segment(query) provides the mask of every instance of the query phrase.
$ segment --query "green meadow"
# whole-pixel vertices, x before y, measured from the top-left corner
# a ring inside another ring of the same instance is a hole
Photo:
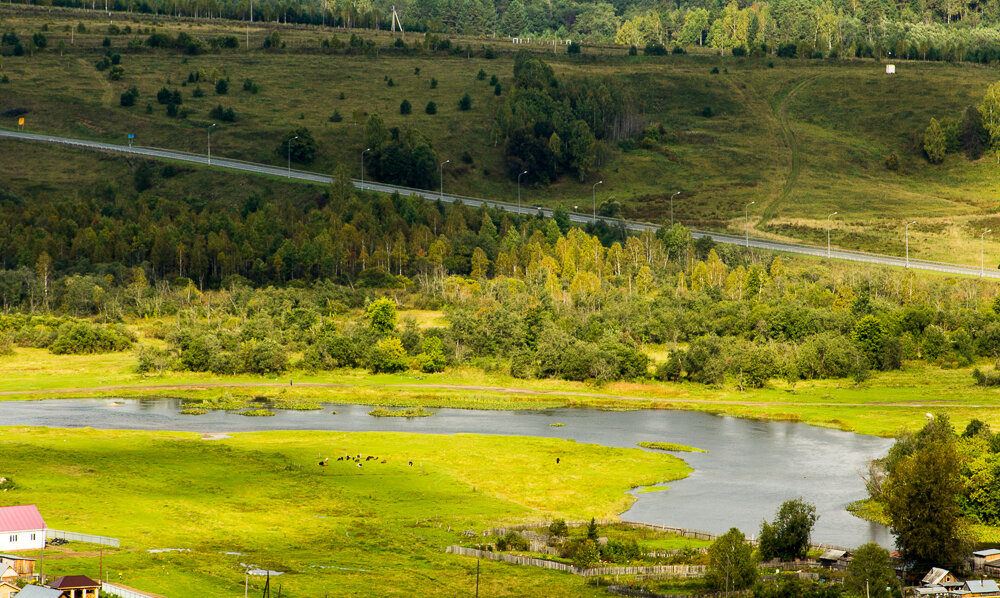
[[[112,581],[121,574],[125,584],[176,598],[242,594],[245,568],[251,565],[285,573],[271,580],[287,596],[450,595],[469,594],[474,590],[476,563],[472,559],[443,553],[447,545],[471,542],[461,534],[470,529],[478,534],[499,524],[562,518],[616,517],[635,499],[624,492],[632,487],[685,477],[690,469],[678,458],[636,449],[617,449],[553,439],[466,435],[439,436],[390,433],[252,433],[210,440],[194,434],[0,427],[0,470],[18,484],[14,491],[0,495],[0,504],[37,504],[50,527],[120,538],[122,547],[103,552],[103,570]],[[522,596],[544,591],[564,595],[599,595],[576,576],[534,568],[483,562],[480,583],[484,596]],[[98,547],[74,543],[46,552],[45,575],[80,573],[98,577],[101,565]],[[345,453],[378,456],[361,467],[335,459]],[[251,586],[259,591],[264,579],[254,577]],[[333,457],[326,468],[316,465],[325,456]],[[168,548],[184,551],[148,552]]]

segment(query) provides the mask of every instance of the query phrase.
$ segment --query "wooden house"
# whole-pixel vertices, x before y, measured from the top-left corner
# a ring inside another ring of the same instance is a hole
[[[4,581],[0,583],[0,598],[11,598],[17,594],[21,590],[15,583]]]
[[[4,582],[15,583],[19,577],[16,571],[12,567],[5,565],[0,564],[0,582]]]
[[[34,577],[36,559],[18,555],[4,554],[0,553],[0,567],[8,566],[14,569],[20,577],[25,578]]]
[[[48,585],[49,587],[60,591],[63,598],[99,598],[100,582],[94,580],[84,575],[72,575],[61,577]]]
[[[35,505],[19,505],[17,506],[0,507],[0,552],[23,550],[39,550],[44,548],[46,540],[46,525]]]
[[[846,570],[848,564],[850,563],[852,556],[850,552],[842,550],[831,549],[823,553],[818,559],[819,564],[824,568],[833,569]]]
[[[966,581],[962,588],[962,594],[963,598],[996,597],[1000,597],[1000,587],[995,580],[970,580]]]
[[[921,582],[922,585],[927,586],[942,586],[946,584],[954,583],[958,582],[957,578],[950,572],[944,569],[935,567],[931,569],[924,577]]]
[[[973,566],[974,570],[981,571],[988,565],[996,566],[1000,564],[1000,550],[996,549],[988,549],[972,552],[972,558]]]

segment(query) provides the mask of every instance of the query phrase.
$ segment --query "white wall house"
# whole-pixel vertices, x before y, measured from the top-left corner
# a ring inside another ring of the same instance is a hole
[[[35,505],[18,505],[20,506],[0,507],[0,552],[23,550],[36,550],[44,548],[46,536],[46,525]]]

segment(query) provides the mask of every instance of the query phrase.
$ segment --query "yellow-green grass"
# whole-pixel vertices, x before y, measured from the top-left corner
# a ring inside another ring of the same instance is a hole
[[[676,443],[668,442],[644,442],[646,441],[637,443],[639,447],[664,451],[681,452],[708,452],[703,449],[698,448]]]
[[[900,252],[900,222],[918,219],[911,231],[911,256],[976,264],[973,232],[993,225],[995,163],[950,156],[942,166],[929,166],[915,152],[905,151],[912,132],[924,129],[930,117],[957,117],[966,105],[976,104],[995,74],[973,65],[901,62],[896,77],[886,77],[872,61],[807,61],[797,60],[739,59],[700,55],[651,59],[605,56],[584,61],[560,54],[548,58],[559,76],[598,76],[633,89],[650,122],[664,124],[669,133],[658,150],[612,151],[596,176],[604,180],[599,199],[619,199],[630,215],[661,221],[668,215],[668,196],[676,189],[684,192],[675,203],[675,216],[684,223],[742,230],[743,205],[756,200],[750,223],[761,234],[825,241],[827,214],[840,211],[831,235],[835,246]],[[102,53],[105,22],[84,17],[7,10],[5,23],[23,34],[49,23],[50,49],[31,57],[6,57],[3,67],[12,80],[0,101],[0,108],[30,106],[28,129],[120,141],[133,132],[141,144],[166,146],[203,153],[208,111],[217,104],[234,107],[241,120],[220,124],[213,136],[213,149],[221,155],[283,163],[275,148],[279,135],[295,126],[308,126],[318,139],[319,155],[312,168],[327,172],[340,162],[359,174],[362,128],[352,115],[356,111],[381,111],[390,126],[414,126],[429,135],[440,158],[453,160],[444,173],[449,191],[514,199],[516,184],[503,176],[502,148],[491,140],[492,111],[498,101],[490,86],[474,77],[479,68],[498,76],[506,89],[511,84],[512,54],[503,52],[496,60],[437,55],[344,56],[303,52],[334,33],[325,28],[282,28],[290,49],[272,54],[255,48],[273,25],[250,28],[252,48],[189,57],[172,51],[123,52],[124,80],[112,82],[92,64]],[[545,189],[522,188],[525,204],[586,205],[591,183],[569,176]],[[156,24],[160,32],[184,31],[209,38],[225,34],[244,36],[243,25],[219,23],[175,23],[163,19]],[[217,68],[232,79],[230,93],[218,97],[209,84],[201,84],[204,98],[191,97],[195,85],[180,86],[190,71]],[[188,119],[168,119],[154,96],[164,85],[182,90]],[[61,57],[53,49],[65,35],[60,28],[82,19],[93,28]],[[134,85],[141,91],[139,105],[128,110],[117,106],[119,93]],[[898,174],[883,167],[886,154],[897,152],[904,166]],[[472,112],[458,112],[457,99],[468,91],[474,100]],[[262,87],[258,95],[242,91],[241,80],[250,76]],[[400,116],[398,106],[405,97],[414,105],[413,115]],[[422,108],[431,99],[438,104],[438,115],[424,115]],[[113,51],[121,51],[127,37],[114,37]],[[715,118],[698,116],[704,106],[714,107]],[[328,122],[335,109],[345,118],[341,123]],[[155,112],[148,116],[142,108],[151,101]],[[467,150],[474,163],[457,160]],[[1000,244],[993,240],[987,248],[998,252]],[[15,153],[8,141],[1,151]],[[383,47],[392,38],[377,36]]]
[[[345,595],[457,595],[470,591],[475,562],[443,553],[445,546],[462,542],[461,531],[559,517],[574,519],[613,517],[635,500],[624,492],[632,487],[686,476],[690,470],[678,458],[631,449],[615,449],[563,440],[499,436],[305,432],[237,434],[225,439],[206,440],[195,434],[22,428],[0,428],[0,457],[3,473],[17,480],[18,490],[0,495],[0,504],[37,503],[49,526],[121,538],[122,548],[104,552],[104,567],[114,579],[122,571],[127,584],[174,597],[236,594],[241,589],[245,562],[289,573],[276,579],[290,596]],[[592,595],[578,577],[536,569],[484,563],[482,581],[488,595],[527,595],[541,590],[568,595]],[[94,556],[45,560],[46,575],[98,574],[99,560]],[[388,462],[362,466],[330,460],[328,467],[318,467],[319,458],[347,454],[377,455]],[[160,548],[189,548],[191,552],[147,553]]]

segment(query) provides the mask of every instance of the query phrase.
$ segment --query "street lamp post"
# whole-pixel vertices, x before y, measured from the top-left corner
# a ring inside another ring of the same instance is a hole
[[[911,225],[916,224],[916,221],[912,221],[907,223],[905,227],[905,268],[907,269],[909,268],[908,245],[908,230]]]
[[[600,180],[592,186],[593,202],[593,218],[596,223],[596,186],[603,184],[603,180]]]
[[[300,137],[296,136],[289,139],[287,144],[288,162],[288,166],[286,178],[290,178],[291,169],[290,168],[290,153],[291,141],[298,139]]]
[[[361,189],[364,190],[364,177],[365,173],[364,166],[364,154],[371,150],[371,148],[368,148],[362,152],[361,157]]]
[[[984,275],[984,238],[985,234],[991,233],[993,229],[988,229],[981,234],[981,279]]]
[[[831,256],[830,232],[831,226],[831,217],[838,214],[837,210],[828,216],[827,238],[828,244],[828,256],[827,254],[828,260]]]
[[[207,161],[208,165],[211,165],[211,130],[217,125],[213,122],[207,129],[208,144],[207,149]]]
[[[440,164],[440,190],[439,199],[443,201],[443,165],[450,163],[450,159]]]
[[[681,193],[680,191],[679,191],[672,194],[670,200],[670,214],[671,226],[673,226],[674,222],[673,205],[673,201],[675,196]]]
[[[521,200],[520,185],[521,177],[529,172],[525,170],[519,174],[517,180],[517,190],[518,208],[519,213],[520,211],[521,204]]]
[[[749,247],[749,237],[748,214],[748,208],[757,202],[753,201],[748,204],[746,204],[745,209],[745,243],[746,247]]]

